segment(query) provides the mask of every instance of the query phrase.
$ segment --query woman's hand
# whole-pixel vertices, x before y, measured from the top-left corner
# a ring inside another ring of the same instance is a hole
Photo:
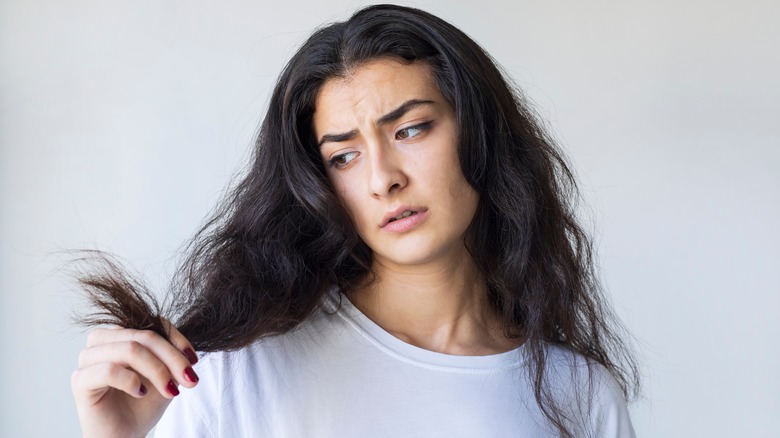
[[[169,323],[171,343],[152,331],[114,328],[98,328],[89,334],[86,348],[80,352],[78,368],[71,376],[71,387],[76,402],[80,423],[85,437],[142,437],[151,430],[160,418],[172,398],[179,394],[177,384],[192,389],[199,379],[191,367],[197,360],[194,349],[184,336]]]

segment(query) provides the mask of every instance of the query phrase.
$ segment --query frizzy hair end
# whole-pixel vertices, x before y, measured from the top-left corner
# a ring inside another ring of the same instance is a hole
[[[130,273],[115,256],[99,250],[79,250],[74,252],[70,264],[73,276],[82,290],[89,309],[89,314],[76,314],[73,318],[77,324],[88,327],[109,325],[132,329],[152,331],[169,340],[167,326],[164,321],[167,315],[154,295],[135,274]]]

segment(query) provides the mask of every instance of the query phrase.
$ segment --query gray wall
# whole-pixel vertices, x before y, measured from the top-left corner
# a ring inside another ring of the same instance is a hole
[[[639,436],[769,436],[780,408],[780,335],[778,271],[780,264],[780,165],[779,2],[673,1],[637,2],[613,1],[431,1],[412,3],[454,22],[486,47],[526,91],[574,161],[589,208],[584,212],[596,229],[603,277],[618,311],[637,338],[646,377],[646,398],[633,406],[633,418]],[[260,1],[205,2],[0,0],[0,230],[0,436],[77,436],[78,428],[68,381],[85,336],[68,321],[68,313],[79,305],[73,287],[62,278],[60,249],[95,246],[122,255],[161,288],[175,265],[175,250],[192,234],[245,157],[275,77],[292,51],[317,24],[345,17],[362,1],[288,2],[294,10]]]

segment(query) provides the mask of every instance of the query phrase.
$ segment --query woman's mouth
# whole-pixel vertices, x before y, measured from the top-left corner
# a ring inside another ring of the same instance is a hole
[[[410,216],[417,213],[416,211],[409,210],[405,210],[402,214],[397,216],[390,219],[388,223],[390,223]]]
[[[387,219],[387,221],[381,228],[385,231],[393,233],[402,233],[410,230],[414,228],[419,224],[424,221],[427,216],[427,209],[404,209],[401,213]]]

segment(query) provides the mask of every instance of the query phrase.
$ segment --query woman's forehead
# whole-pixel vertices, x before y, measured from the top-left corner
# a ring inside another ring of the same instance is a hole
[[[315,127],[327,129],[326,125],[354,124],[361,118],[376,118],[396,108],[404,102],[415,99],[432,101],[443,105],[443,99],[434,80],[429,66],[423,62],[400,62],[394,59],[379,59],[361,65],[350,71],[347,75],[331,78],[325,81],[316,98],[314,118]]]

